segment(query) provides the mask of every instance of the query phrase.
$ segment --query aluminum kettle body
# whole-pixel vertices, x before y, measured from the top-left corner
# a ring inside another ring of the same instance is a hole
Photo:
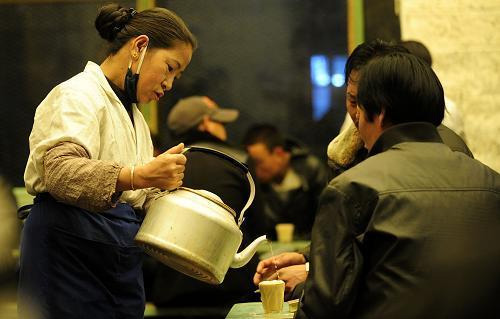
[[[239,253],[237,252],[241,244],[243,235],[239,227],[243,221],[243,213],[250,205],[254,195],[255,189],[252,178],[247,170],[247,177],[249,181],[251,190],[249,198],[236,223],[236,213],[214,194],[206,191],[195,190],[183,187],[171,192],[160,194],[149,207],[145,218],[135,239],[138,244],[144,248],[146,252],[163,263],[185,274],[202,281],[213,284],[221,284],[229,267],[236,268],[244,266],[254,255],[259,244],[266,240],[266,236],[261,236],[253,241],[250,245]]]

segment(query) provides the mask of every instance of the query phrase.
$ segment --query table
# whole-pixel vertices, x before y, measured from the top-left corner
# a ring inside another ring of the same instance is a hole
[[[263,314],[262,302],[250,302],[248,303],[239,303],[234,305],[229,312],[226,317],[226,319],[242,319],[246,318],[259,319],[263,319],[294,318],[295,313],[289,312],[288,305],[287,301],[284,303],[282,313]]]

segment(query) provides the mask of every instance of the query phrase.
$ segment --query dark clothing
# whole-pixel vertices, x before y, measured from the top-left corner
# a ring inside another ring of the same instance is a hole
[[[167,307],[184,307],[203,306],[218,307],[222,309],[221,313],[225,315],[234,303],[243,302],[252,295],[255,288],[252,283],[252,278],[258,262],[256,254],[247,265],[238,269],[229,269],[222,284],[214,286],[194,279],[161,264],[157,263],[152,280],[152,301],[157,305]],[[238,217],[249,197],[250,191],[249,183],[243,170],[228,161],[217,156],[198,151],[185,152],[187,159],[183,186],[195,189],[202,189],[207,190],[219,196],[229,206],[235,210]],[[245,220],[242,225],[243,241],[240,247],[239,252],[258,236],[263,235],[254,227],[256,215],[252,205],[245,213]],[[225,143],[214,138],[208,139],[206,138],[197,142],[192,141],[188,146],[204,146],[224,152],[234,158],[244,156],[244,152],[234,148]],[[176,289],[164,289],[172,286]]]
[[[472,153],[462,138],[451,129],[442,124],[438,126],[437,130],[444,144],[445,144],[453,151],[457,151],[465,154],[472,158],[474,158]],[[368,152],[365,147],[361,147],[356,153],[349,165],[345,166],[339,164],[329,159],[328,164],[332,170],[332,178],[336,177],[348,169],[358,164],[368,157]]]
[[[289,140],[286,148],[291,152],[290,166],[300,178],[301,184],[299,188],[290,191],[287,195],[287,199],[283,200],[270,184],[260,184],[258,190],[257,196],[261,196],[264,206],[264,212],[267,231],[266,232],[271,238],[275,239],[276,235],[274,227],[279,223],[292,223],[295,225],[294,238],[299,239],[310,239],[311,231],[318,204],[319,196],[321,192],[327,184],[328,180],[328,175],[326,167],[320,160],[298,144]]]
[[[472,158],[474,158],[473,154],[464,141],[461,137],[452,130],[444,125],[440,124],[437,129],[440,136],[444,144],[446,144],[451,150],[463,153],[467,155]]]
[[[142,249],[135,245],[133,240],[140,226],[141,219],[128,204],[118,204],[116,208],[98,214],[58,202],[47,193],[38,194],[33,207],[24,225],[21,249],[18,301],[20,318],[131,318],[143,318],[145,301],[142,272]]]
[[[305,292],[297,318],[437,318],[500,318],[500,304],[496,301],[500,288],[500,250],[493,243],[498,242],[500,234],[500,177],[498,173],[477,161],[444,145],[435,127],[427,123],[408,123],[390,127],[380,136],[372,148],[367,159],[332,180],[321,196],[320,205],[313,231],[310,259],[310,272],[305,284]]]
[[[225,142],[214,136],[206,132],[200,131],[196,129],[191,129],[191,130],[179,136],[174,136],[174,142],[179,143],[181,142],[188,146],[197,146],[211,148],[227,154],[241,162],[247,164],[248,157],[246,153],[243,149],[238,148]]]

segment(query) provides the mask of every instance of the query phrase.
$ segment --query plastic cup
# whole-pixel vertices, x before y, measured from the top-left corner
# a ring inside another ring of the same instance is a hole
[[[289,243],[293,241],[294,225],[295,224],[289,223],[280,223],[275,226],[278,242],[285,243]]]
[[[261,296],[262,305],[265,313],[278,313],[282,311],[284,300],[285,281],[280,280],[273,280],[269,281],[263,281],[259,283],[259,288]]]

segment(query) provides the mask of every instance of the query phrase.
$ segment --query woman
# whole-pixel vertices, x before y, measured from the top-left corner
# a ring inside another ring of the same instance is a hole
[[[134,103],[160,99],[187,66],[196,47],[196,40],[182,20],[171,11],[160,7],[139,12],[112,4],[101,8],[94,24],[101,36],[109,42],[108,56],[100,66],[89,61],[83,72],[55,87],[37,108],[33,127],[30,137],[30,153],[25,173],[25,181],[28,192],[36,196],[34,205],[25,223],[21,249],[19,292],[19,318],[142,318],[144,313],[144,292],[141,266],[142,251],[134,245],[133,239],[140,225],[141,217],[135,210],[144,210],[155,189],[172,189],[181,186],[186,158],[181,153],[184,147],[181,143],[155,158],[149,130],[145,121]]]

